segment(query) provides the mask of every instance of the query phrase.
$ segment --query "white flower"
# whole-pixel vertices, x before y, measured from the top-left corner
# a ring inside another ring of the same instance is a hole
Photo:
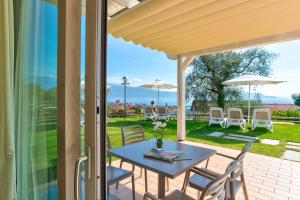
[[[156,130],[162,129],[166,127],[167,125],[167,123],[165,122],[160,121],[156,121],[152,123],[154,125],[153,129]]]

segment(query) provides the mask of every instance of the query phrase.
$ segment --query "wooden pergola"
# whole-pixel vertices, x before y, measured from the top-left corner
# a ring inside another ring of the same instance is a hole
[[[110,18],[108,22],[108,33],[118,38],[122,38],[127,41],[131,41],[140,45],[163,52],[177,59],[177,83],[178,87],[177,96],[177,136],[178,140],[185,140],[185,70],[192,60],[194,56],[213,53],[227,50],[257,45],[297,39],[300,38],[300,0],[162,0],[146,0],[132,8],[126,10]]]

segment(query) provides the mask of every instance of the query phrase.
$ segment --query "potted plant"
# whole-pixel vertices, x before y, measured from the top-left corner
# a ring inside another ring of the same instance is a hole
[[[167,125],[167,120],[163,119],[157,119],[159,120],[154,120],[152,124],[153,124],[154,135],[156,139],[156,149],[158,150],[162,150],[163,145],[164,129]]]

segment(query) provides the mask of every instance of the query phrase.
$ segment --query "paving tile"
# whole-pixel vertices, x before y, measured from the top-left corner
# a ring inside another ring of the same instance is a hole
[[[282,156],[281,158],[284,159],[291,161],[295,161],[300,162],[300,152],[289,150],[285,150],[285,151]]]
[[[300,143],[291,142],[287,142],[287,145],[299,146],[300,148]]]
[[[245,158],[244,163],[244,169],[247,189],[248,191],[250,200],[286,200],[300,200],[300,164],[296,162],[250,153],[248,153]],[[110,192],[121,199],[132,199],[131,192],[131,184],[130,179],[121,182],[118,190],[115,189],[115,185],[110,187]],[[225,170],[230,161],[229,159],[218,156],[213,156],[209,162],[209,169],[221,173]],[[144,186],[144,175],[140,178],[140,169],[136,168],[135,172],[136,180],[136,199],[138,200],[142,199],[145,191]],[[203,144],[189,142],[185,142],[189,144],[198,145],[204,147],[216,149],[219,152],[233,156],[235,156],[240,152],[235,150]],[[155,195],[157,194],[157,174],[148,171],[148,183],[149,191]],[[181,189],[184,177],[184,174],[170,181],[170,190]],[[195,198],[197,197],[197,191],[188,187],[187,194]],[[242,188],[238,192],[236,199],[244,200]],[[124,168],[131,169],[131,165],[127,163],[124,163]],[[119,160],[113,162],[113,166],[119,167]],[[206,163],[201,163],[198,167],[204,167]]]
[[[223,138],[236,140],[248,142],[252,142],[255,140],[251,139],[243,138],[230,136],[226,136]]]
[[[280,141],[278,140],[264,139],[261,141],[261,143],[271,145],[279,145]]]
[[[213,132],[209,134],[208,135],[208,136],[215,137],[220,137],[225,134],[222,132]]]
[[[249,139],[254,141],[259,139],[257,137],[249,136],[242,135],[236,134],[227,134],[230,136],[235,137]]]

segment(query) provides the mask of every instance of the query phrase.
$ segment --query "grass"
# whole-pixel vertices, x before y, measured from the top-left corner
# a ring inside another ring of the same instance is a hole
[[[293,142],[300,142],[300,125],[292,124],[274,124],[274,131],[272,134],[263,128],[258,128],[253,131],[249,130],[243,131],[238,127],[233,126],[226,129],[219,126],[215,125],[208,127],[208,122],[205,120],[187,120],[186,123],[186,140],[196,142],[208,144],[241,150],[245,142],[230,139],[210,137],[208,134],[216,131],[225,133],[225,135],[231,133],[257,137],[260,139],[273,139],[280,140],[280,144],[276,146],[269,145],[263,144],[259,142],[254,143],[251,152],[279,158],[283,154],[284,150],[285,143],[290,141]],[[138,118],[130,117],[126,121],[122,118],[112,118],[108,125],[108,132],[111,138],[113,147],[121,146],[121,136],[120,127],[130,125],[138,124],[144,127],[145,133],[146,138],[153,138],[153,133],[151,121],[145,121]],[[165,139],[176,140],[176,121],[174,120],[169,122],[165,130]]]
[[[208,122],[204,120],[199,120],[195,121],[191,120],[186,120],[186,140],[196,142],[240,150],[244,146],[245,142],[222,138],[217,138],[208,136],[209,133],[217,131],[227,134],[232,133],[250,136],[254,136],[260,139],[273,139],[280,140],[280,144],[276,146],[268,145],[257,142],[252,147],[251,152],[265,155],[279,158],[283,153],[285,148],[284,147],[286,142],[300,142],[300,124],[274,124],[274,131],[272,134],[263,128],[258,128],[254,131],[247,130],[245,133],[238,127],[231,127],[226,129],[216,125],[208,127]],[[37,151],[42,155],[47,155],[47,158],[43,157],[36,162],[39,169],[48,171],[48,180],[55,180],[57,163],[57,133],[55,129],[53,130],[49,130],[38,133],[37,140]],[[117,147],[122,145],[121,134],[120,128],[123,126],[134,125],[138,124],[144,127],[145,133],[145,137],[148,139],[153,138],[152,121],[145,121],[139,117],[130,117],[125,120],[122,118],[112,118],[108,124],[108,134],[110,135],[112,146]],[[176,140],[176,134],[177,124],[176,120],[171,120],[168,124],[165,130],[165,139]],[[84,130],[82,127],[81,132],[81,147],[82,153],[84,148]],[[45,152],[45,145],[47,145],[47,152]]]

